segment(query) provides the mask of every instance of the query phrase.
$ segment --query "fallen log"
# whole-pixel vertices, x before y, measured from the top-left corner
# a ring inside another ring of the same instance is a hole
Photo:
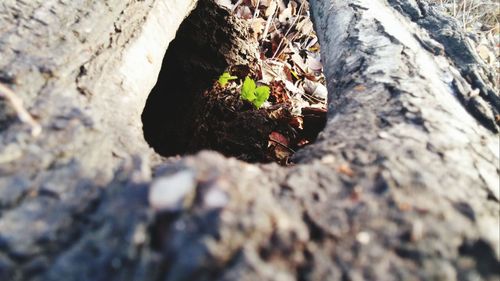
[[[160,70],[161,58],[179,25],[196,1],[155,1],[151,0],[77,4],[53,1],[27,3],[18,1],[0,4],[0,81],[24,101],[24,106],[42,127],[41,135],[34,137],[30,125],[19,122],[8,104],[0,102],[0,274],[2,280],[439,280],[498,279],[499,248],[498,131],[498,96],[487,77],[492,72],[480,63],[455,23],[422,1],[375,0],[329,1],[311,0],[311,9],[320,40],[329,93],[328,123],[316,143],[295,154],[296,166],[286,168],[273,164],[249,164],[211,152],[165,160],[155,157],[142,136],[140,113]],[[203,20],[199,15],[230,16],[222,8],[216,13],[193,12],[191,23]],[[219,9],[208,0],[202,0],[198,8]],[[197,25],[203,31],[213,31],[213,26]]]

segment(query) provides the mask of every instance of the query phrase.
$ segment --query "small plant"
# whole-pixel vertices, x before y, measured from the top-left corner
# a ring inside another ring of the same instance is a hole
[[[268,99],[270,95],[270,88],[267,86],[261,86],[257,87],[254,80],[247,76],[244,81],[241,90],[241,98],[250,102],[257,108],[260,108]],[[224,72],[218,79],[219,84],[223,87],[225,87],[229,81],[238,79],[236,78],[238,77],[230,75],[228,72]]]
[[[259,108],[266,102],[270,95],[270,88],[267,86],[261,86],[257,87],[255,81],[247,76],[244,81],[241,91],[241,98],[245,100],[249,101],[257,108]]]
[[[233,76],[231,76],[228,72],[224,72],[219,78],[218,80],[219,84],[223,87],[225,87],[228,82],[232,80],[235,80],[239,77]]]

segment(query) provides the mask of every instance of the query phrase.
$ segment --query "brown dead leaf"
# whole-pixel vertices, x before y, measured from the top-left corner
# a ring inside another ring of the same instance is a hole
[[[286,111],[283,107],[279,107],[279,108],[275,110],[270,113],[269,112],[269,117],[275,120],[281,120],[285,118],[286,118]]]
[[[275,104],[279,104],[288,102],[290,99],[290,97],[287,91],[286,91],[284,83],[281,81],[274,81],[270,83],[271,90],[270,101]]]
[[[326,117],[327,111],[327,109],[323,107],[308,107],[302,109],[302,114],[305,115],[312,115],[317,116],[321,118]]]
[[[295,116],[290,120],[289,124],[293,127],[297,129],[303,130],[303,123],[304,125],[303,117],[299,116]]]
[[[281,161],[286,160],[290,157],[292,153],[287,149],[278,145],[274,150],[275,156],[277,159]]]
[[[290,65],[288,64],[286,64],[283,69],[283,72],[285,75],[286,80],[293,82],[293,75],[291,71]]]
[[[293,151],[292,150],[288,148],[289,144],[289,140],[284,136],[280,133],[276,132],[272,132],[269,136],[269,141],[267,146],[271,148],[275,158],[280,162],[284,164],[293,153]]]
[[[285,136],[280,133],[276,132],[271,132],[271,134],[269,134],[269,140],[273,141],[285,146],[289,146],[289,141]]]

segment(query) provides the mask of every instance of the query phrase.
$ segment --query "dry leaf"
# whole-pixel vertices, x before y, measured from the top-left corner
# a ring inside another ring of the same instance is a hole
[[[485,62],[490,63],[493,61],[494,61],[494,56],[493,54],[487,46],[480,44],[482,45],[477,46],[476,49],[476,50],[478,54]]]
[[[297,24],[297,28],[302,34],[307,35],[308,35],[314,31],[313,24],[309,19],[310,18],[306,18]]]
[[[251,27],[254,32],[254,34],[253,34],[255,39],[258,40],[263,31],[265,27],[266,22],[264,19],[260,18],[256,18],[252,21],[251,22]]]
[[[240,6],[237,8],[236,15],[239,17],[243,19],[252,19],[253,17],[253,15],[249,7],[245,6]]]
[[[299,54],[298,52],[294,52],[291,57],[293,63],[300,69],[302,73],[305,73],[306,71],[307,66],[306,65],[303,61],[303,59]]]
[[[315,36],[311,36],[311,38],[307,44],[305,48],[306,49],[310,50],[309,51],[315,52],[318,50],[316,49],[312,49],[314,45],[316,45],[318,42],[318,38]]]
[[[285,118],[286,113],[284,108],[281,107],[275,110],[270,113],[269,114],[270,118],[277,120],[281,120],[281,119]]]
[[[275,157],[279,160],[281,161],[286,160],[291,156],[292,152],[286,148],[279,145],[277,145],[274,150]]]
[[[303,117],[299,116],[294,116],[289,123],[292,127],[302,130],[304,129],[303,124],[304,124]]]
[[[315,72],[321,72],[323,68],[323,65],[322,65],[320,56],[316,56],[316,57],[309,55],[306,62],[308,67],[308,68]]]
[[[290,92],[295,95],[295,94],[299,94],[299,95],[304,93],[305,92],[296,86],[291,82],[287,80],[282,81],[284,82],[286,89]]]
[[[277,132],[271,132],[273,133],[269,134],[269,140],[276,142],[282,145],[287,146],[289,145],[289,141],[286,137],[281,134]]]
[[[292,7],[290,4],[288,7],[281,12],[278,18],[281,23],[287,23],[291,21],[292,17]]]
[[[321,99],[326,100],[328,93],[327,88],[322,84],[318,82],[314,82],[309,80],[305,80],[304,83],[303,87],[306,93]]]
[[[268,17],[273,16],[276,11],[278,7],[278,5],[276,1],[271,1],[267,7],[266,11],[265,12],[265,16]]]
[[[278,5],[280,9],[280,11],[282,11],[286,9],[286,4],[285,6],[284,0],[276,0]]]
[[[274,102],[275,104],[279,104],[289,102],[290,98],[290,97],[285,89],[284,83],[281,81],[273,81],[270,85],[272,90],[270,100]]]
[[[234,6],[231,2],[231,0],[217,0],[216,2],[217,4],[230,10],[231,10],[235,7]]]
[[[273,4],[271,3],[275,3],[275,0],[261,0],[260,3],[261,6],[268,7],[271,5]]]

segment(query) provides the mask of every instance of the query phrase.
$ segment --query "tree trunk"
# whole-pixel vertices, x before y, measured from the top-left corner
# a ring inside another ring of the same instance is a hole
[[[181,22],[197,1],[148,0],[144,1],[107,1],[96,3],[85,1],[4,1],[0,6],[0,82],[13,91],[0,88],[0,197],[0,280],[494,280],[499,277],[499,149],[498,128],[499,98],[491,82],[491,71],[482,65],[456,23],[419,0],[359,0],[337,1],[311,0],[311,10],[322,48],[322,57],[329,89],[328,122],[316,143],[294,155],[298,164],[287,168],[272,164],[248,164],[210,151],[165,161],[154,155],[144,139],[141,127],[141,111],[160,71],[162,57]],[[188,67],[179,70],[184,76],[204,68],[207,80],[227,66],[247,33],[228,30],[238,22],[209,0],[200,0],[199,7],[186,21],[200,29],[184,42],[200,42],[200,34],[209,34],[206,45],[217,44],[217,31],[234,34],[227,46],[219,51],[213,67],[198,58],[195,63],[181,59]],[[20,97],[35,120],[18,121],[9,96]],[[153,114],[149,118],[176,117],[182,110],[175,113]],[[164,111],[175,110],[166,93]],[[194,97],[199,88],[189,86],[185,93]],[[207,24],[207,15],[222,27]],[[181,128],[176,136],[186,137],[187,132]],[[171,95],[183,97],[181,88]],[[43,130],[38,134],[36,122]]]

